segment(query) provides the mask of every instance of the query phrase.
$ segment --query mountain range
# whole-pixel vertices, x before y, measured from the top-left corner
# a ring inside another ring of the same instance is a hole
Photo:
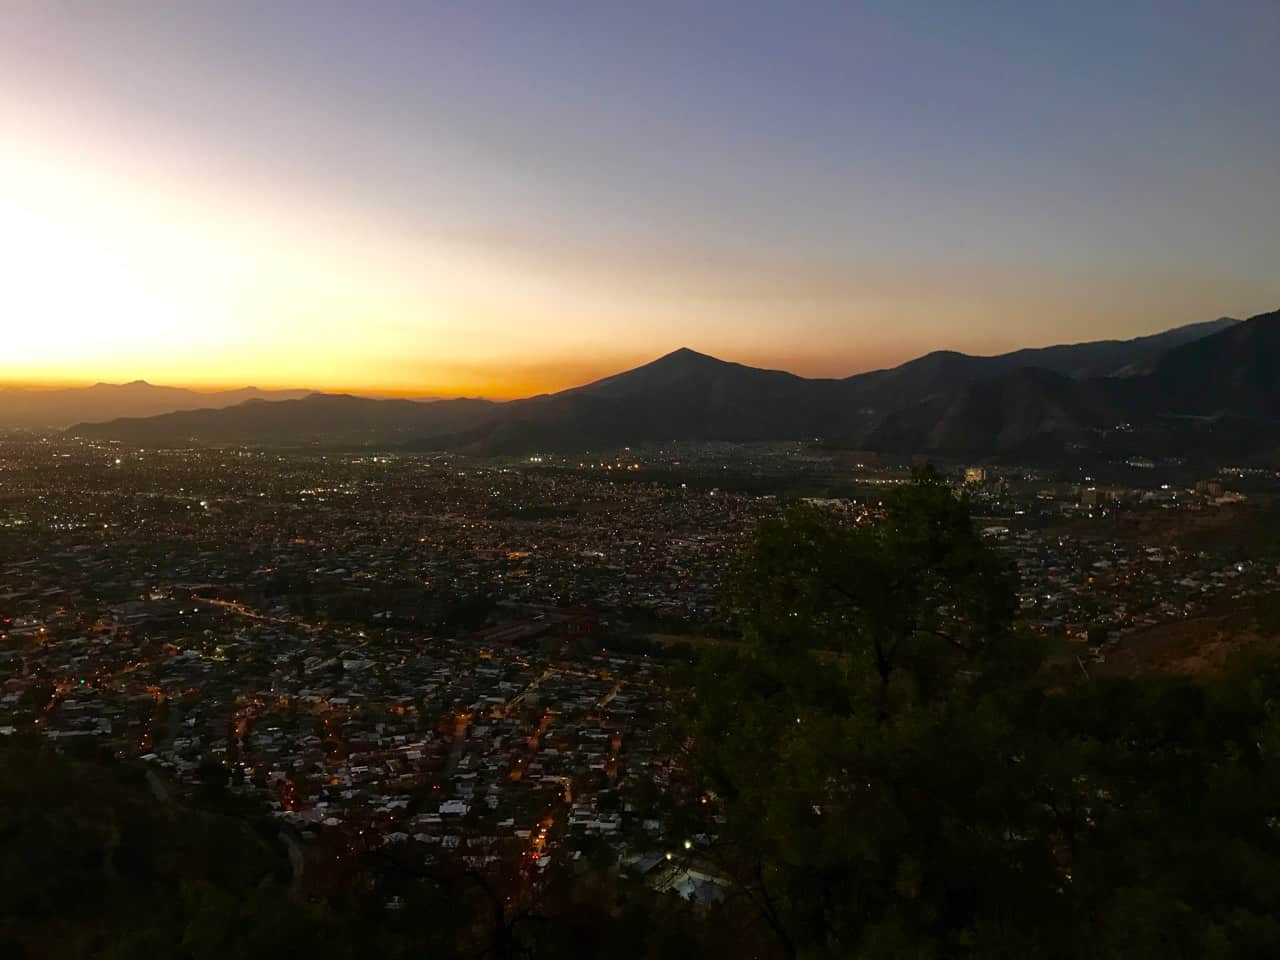
[[[1225,327],[1213,333],[1157,352],[1137,365],[1127,365],[1109,374],[1074,377],[1046,367],[1024,367],[930,396],[887,412],[855,439],[869,450],[958,456],[975,454],[1038,459],[1084,450],[1106,456],[1129,454],[1258,458],[1271,462],[1280,457],[1280,310]]]
[[[55,389],[0,388],[0,427],[37,429],[62,428],[82,420],[102,421],[125,417],[147,417],[178,410],[226,408],[252,400],[277,401],[305,396],[308,391],[263,391],[254,387],[212,392],[201,392],[183,388],[159,386],[140,380],[122,384],[97,383],[91,386]]]
[[[300,444],[413,450],[448,449],[479,454],[566,452],[675,440],[755,441],[821,438],[825,444],[860,450],[975,458],[1055,458],[1091,450],[1100,454],[1227,455],[1271,461],[1280,450],[1280,310],[1241,321],[1225,318],[1132,340],[1091,342],[983,356],[937,351],[894,368],[837,379],[814,379],[727,362],[683,348],[641,367],[570,390],[504,403],[469,398],[425,403],[322,394],[271,401],[257,399],[221,409],[187,409],[156,416],[77,424],[72,435],[150,445],[243,444],[295,446]]]

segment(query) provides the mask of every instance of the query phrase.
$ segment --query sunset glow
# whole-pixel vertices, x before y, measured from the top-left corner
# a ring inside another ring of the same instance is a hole
[[[1187,44],[1244,43],[1199,94],[1222,103],[1260,94],[1267,58],[1239,36],[1205,36],[1193,22],[1136,16],[1111,26],[1119,32],[1156,30],[1140,70],[1093,50],[1105,91],[1088,79],[1069,83],[1018,44],[1059,56],[1051,20],[1016,23],[998,76],[979,42],[942,49],[905,33],[892,9],[869,8],[813,19],[731,8],[639,26],[622,7],[608,17],[550,4],[536,29],[453,5],[411,7],[373,21],[353,7],[328,18],[310,17],[310,4],[14,4],[6,9],[1,39],[0,263],[1,383],[43,384],[135,380],[202,386],[291,386],[397,394],[517,396],[570,386],[687,345],[735,361],[840,377],[943,347],[983,353],[1083,338],[1133,336],[1229,313],[1244,316],[1280,302],[1276,99],[1254,100],[1255,112],[1146,108],[1150,79],[1178,69]],[[1217,167],[1214,152],[1252,138],[1253,166]],[[726,30],[741,44],[740,56],[711,58],[708,38]],[[998,82],[1013,90],[978,113],[969,101]],[[765,83],[758,57],[777,56],[780,81]],[[1002,143],[1022,143],[1018,168],[1005,162]],[[603,53],[625,31],[632,44],[615,58]],[[897,59],[923,63],[923,76],[903,76]],[[1180,147],[1138,151],[1128,136]],[[927,138],[911,119],[921,112],[936,121]],[[1064,137],[1075,138],[1070,163],[1057,152]],[[1080,104],[1097,99],[1100,113],[1083,119]],[[582,75],[598,77],[599,91],[581,89]]]

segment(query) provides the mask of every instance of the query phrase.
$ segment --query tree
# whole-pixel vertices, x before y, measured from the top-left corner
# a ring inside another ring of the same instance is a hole
[[[688,783],[670,826],[673,837],[707,837],[691,855],[729,878],[734,891],[721,910],[742,930],[766,935],[780,957],[1262,957],[1280,955],[1280,678],[1276,663],[1236,664],[1219,677],[1092,680],[1068,688],[1040,677],[1040,647],[1015,626],[1013,580],[1007,566],[973,531],[966,508],[928,471],[888,499],[884,518],[868,526],[822,510],[797,508],[763,526],[734,583],[743,642],[704,657],[683,700]]]
[[[1069,903],[1075,910],[1081,953],[1107,957],[1267,957],[1280,951],[1280,846],[1280,669],[1274,661],[1239,661],[1220,675],[1203,679],[1147,677],[1081,685],[1063,695],[1041,699],[1035,716],[1025,718],[1041,732],[1042,756],[1029,758],[1030,765],[1046,771],[1056,762],[1059,777],[1042,777],[1043,796],[1061,822],[1060,847],[1071,878]]]
[[[1260,630],[1267,635],[1280,635],[1280,591],[1263,596],[1258,602],[1255,615]]]
[[[230,774],[227,768],[217,757],[207,754],[201,757],[196,770],[196,777],[209,793],[216,794],[224,791],[230,780]]]
[[[732,601],[742,620],[744,639],[756,655],[790,658],[803,651],[815,652],[846,668],[861,704],[871,703],[882,721],[895,710],[928,703],[946,695],[955,683],[995,669],[1003,680],[1006,667],[1035,670],[1037,653],[1023,643],[1026,657],[1011,657],[1012,624],[1016,606],[1013,571],[1007,561],[988,547],[974,531],[967,508],[932,470],[922,470],[887,498],[884,519],[877,523],[848,522],[818,507],[796,506],[779,519],[764,522],[734,577]]]
[[[1096,621],[1089,624],[1087,628],[1086,635],[1087,643],[1091,646],[1095,647],[1100,646],[1108,640],[1111,630],[1108,624],[1100,621]]]
[[[1035,674],[1040,659],[1037,645],[1014,629],[1014,582],[1008,563],[984,544],[973,528],[966,506],[929,470],[889,497],[881,521],[861,524],[819,509],[799,506],[763,525],[735,580],[733,596],[744,634],[740,650],[711,655],[700,667],[688,717],[689,760],[713,801],[693,805],[705,831],[719,839],[709,850],[784,956],[953,953],[978,938],[1012,952],[1024,949],[1055,888],[1055,864],[1044,818],[1013,755],[1018,743],[1003,709]]]

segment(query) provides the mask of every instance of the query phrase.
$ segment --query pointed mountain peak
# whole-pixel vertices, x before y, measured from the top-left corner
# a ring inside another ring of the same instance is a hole
[[[652,362],[656,364],[683,363],[724,363],[725,361],[687,347],[681,347],[662,356]]]
[[[684,346],[636,369],[640,370],[695,371],[702,371],[736,366],[738,365]]]

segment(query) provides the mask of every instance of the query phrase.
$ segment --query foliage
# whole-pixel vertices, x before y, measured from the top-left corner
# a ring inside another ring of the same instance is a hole
[[[598,868],[560,860],[535,883],[529,882],[527,865],[508,860],[488,870],[459,861],[441,861],[415,843],[360,849],[340,833],[327,833],[308,849],[304,875],[296,878],[277,823],[241,809],[232,817],[204,805],[218,798],[205,786],[187,801],[151,787],[147,770],[89,751],[77,756],[19,736],[0,739],[0,956],[17,960],[80,958],[122,960],[151,955],[182,960],[248,960],[261,957],[379,958],[443,957],[542,958],[607,956],[618,960],[704,955],[714,936],[682,902],[621,881],[605,851],[597,851]]]
[[[975,535],[965,505],[930,471],[886,500],[885,517],[872,525],[803,506],[764,526],[736,578],[734,600],[743,624],[743,648],[705,656],[686,704],[687,761],[696,773],[682,830],[714,837],[704,855],[733,880],[737,903],[783,957],[1263,956],[1280,948],[1280,856],[1276,702],[1280,704],[1280,671],[1248,668],[1208,685],[1185,681],[1122,681],[1051,691],[1039,680],[1040,646],[1014,626],[1013,580],[1004,562]]]
[[[41,745],[8,738],[0,751],[0,838],[5,846],[0,862],[0,942],[7,957],[134,957],[147,954],[188,958],[265,956],[285,946],[322,958],[358,955],[327,939],[324,919],[311,908],[288,897],[289,865],[269,833],[250,822],[171,804],[149,788],[142,771],[91,756],[75,757],[58,754]]]

